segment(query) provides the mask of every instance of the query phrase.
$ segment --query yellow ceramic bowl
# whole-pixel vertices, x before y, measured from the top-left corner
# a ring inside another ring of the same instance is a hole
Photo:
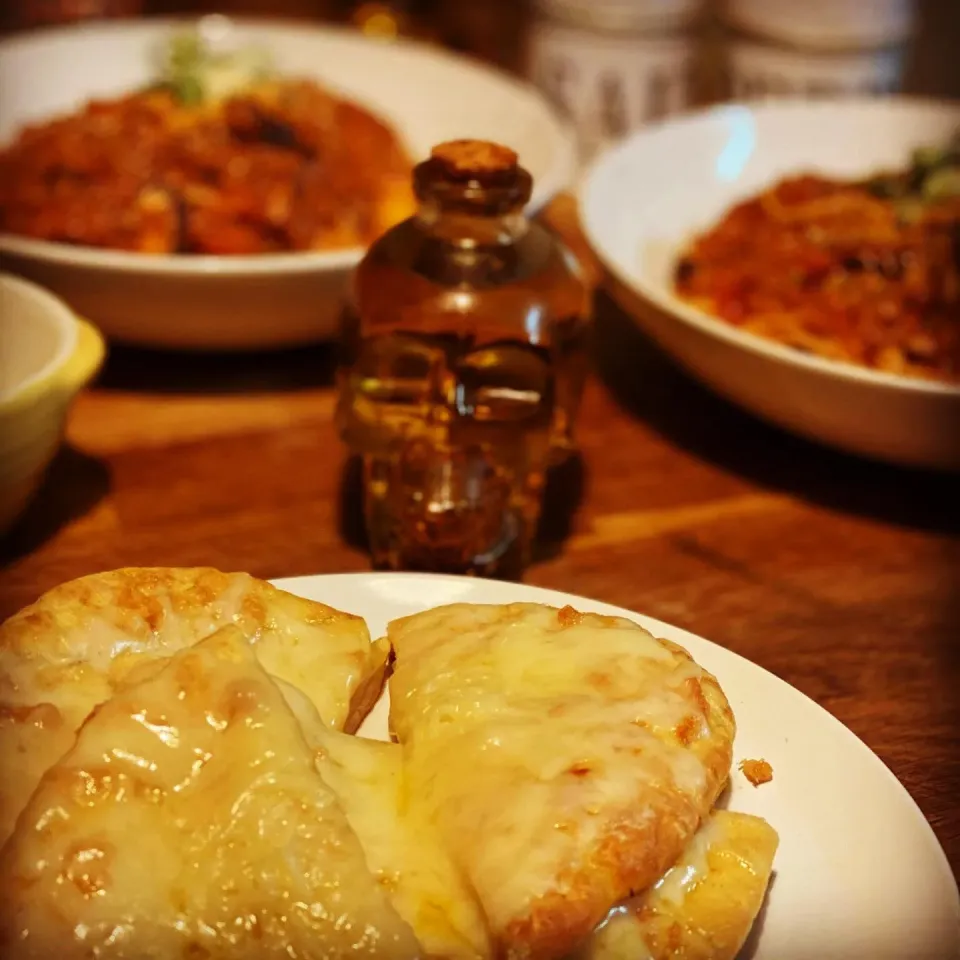
[[[62,439],[67,412],[72,399],[97,371],[104,357],[104,340],[94,327],[76,317],[64,303],[40,287],[7,274],[0,274],[0,533],[5,532],[22,511],[35,492]]]

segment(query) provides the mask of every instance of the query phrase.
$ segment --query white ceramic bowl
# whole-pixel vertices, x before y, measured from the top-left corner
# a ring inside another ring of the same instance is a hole
[[[790,174],[806,170],[851,178],[905,163],[913,146],[942,143],[960,124],[960,106],[905,100],[853,100],[833,103],[781,103],[754,107],[726,106],[691,115],[638,133],[598,159],[586,173],[580,189],[581,216],[587,237],[606,268],[612,293],[658,343],[688,370],[719,393],[761,417],[804,436],[858,454],[907,465],[960,470],[960,386],[901,377],[807,355],[726,324],[682,302],[672,292],[672,273],[678,254],[692,235],[713,225],[730,206]]]
[[[148,255],[98,250],[0,235],[0,251],[7,269],[36,280],[57,293],[110,336],[134,344],[190,349],[245,349],[300,344],[332,336],[346,276],[362,255],[362,250],[232,257]],[[314,78],[378,112],[394,125],[415,159],[425,156],[436,142],[462,137],[493,139],[513,147],[535,179],[533,209],[571,181],[575,157],[573,137],[535,88],[477,63],[419,43],[375,41],[344,29],[217,18],[214,27],[232,34],[230,42],[265,46],[285,73]],[[177,22],[153,20],[45,30],[0,41],[0,143],[8,143],[23,124],[80,107],[91,98],[119,95],[151,81],[155,51]]]
[[[0,273],[0,534],[12,524],[32,497],[59,446],[71,400],[98,370],[104,355],[104,340],[92,325],[78,319],[62,301],[30,282]]]

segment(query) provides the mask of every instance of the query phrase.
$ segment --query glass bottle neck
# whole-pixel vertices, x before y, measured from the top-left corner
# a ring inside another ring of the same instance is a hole
[[[449,209],[442,203],[430,198],[422,198],[416,214],[416,219],[421,228],[434,237],[455,246],[463,248],[504,246],[514,243],[524,235],[528,225],[521,206],[502,213],[494,214],[483,212],[472,213],[462,208]]]

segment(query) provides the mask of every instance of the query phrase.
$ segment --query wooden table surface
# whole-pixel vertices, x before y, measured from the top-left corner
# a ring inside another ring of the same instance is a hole
[[[583,462],[557,478],[548,511],[541,561],[528,571],[527,582],[583,594],[652,615],[712,639],[774,672],[831,711],[878,753],[916,798],[960,874],[960,589],[960,522],[956,477],[911,473],[851,459],[786,435],[727,405],[681,374],[601,294],[597,304],[596,373],[586,391],[580,428]],[[266,577],[362,570],[369,566],[357,528],[355,487],[344,476],[345,453],[334,430],[333,354],[329,346],[255,357],[159,355],[116,347],[95,387],[80,397],[70,416],[66,442],[39,497],[16,529],[0,545],[0,618],[63,580],[122,565],[211,565]],[[553,220],[566,230],[571,207],[561,202],[554,207]]]

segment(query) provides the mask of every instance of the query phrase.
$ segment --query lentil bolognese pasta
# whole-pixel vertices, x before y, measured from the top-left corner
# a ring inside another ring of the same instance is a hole
[[[898,374],[950,381],[960,380],[960,137],[945,150],[919,150],[908,170],[860,181],[847,181],[806,174],[788,178],[731,209],[716,226],[695,239],[676,265],[676,290],[682,298],[732,325],[811,354]]]
[[[243,53],[214,55],[193,34],[174,38],[159,83],[114,99],[93,101],[76,112],[25,128],[0,154],[0,231],[46,241],[155,254],[247,254],[336,249],[364,245],[412,212],[411,163],[395,131],[374,114],[306,79],[277,76]]]

